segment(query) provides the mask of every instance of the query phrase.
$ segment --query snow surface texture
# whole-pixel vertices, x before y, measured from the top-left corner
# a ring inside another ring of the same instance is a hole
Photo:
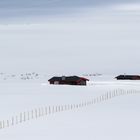
[[[54,107],[54,105],[43,107],[36,108],[29,111],[23,112],[22,112],[18,115],[11,117],[11,119],[9,120],[4,121],[6,120],[4,120],[0,122],[0,128],[3,129],[7,127],[14,126],[12,125],[18,124],[24,122],[28,120],[28,121],[35,118],[36,120],[39,117],[55,113],[65,111],[83,107],[90,105],[99,103],[103,101],[105,101],[109,99],[113,99],[111,98],[119,96],[121,95],[132,94],[137,94],[139,93],[140,95],[140,91],[136,90],[128,90],[126,91],[121,89],[117,89],[119,90],[110,91],[105,94],[102,95],[95,98],[91,99],[87,101],[82,101],[78,103],[72,104],[74,103],[62,105],[55,105]]]
[[[102,82],[95,82],[95,84],[89,85],[85,87],[69,86],[53,86],[47,84],[31,83],[3,83],[0,88],[3,90],[3,94],[0,95],[2,100],[1,99],[0,106],[1,110],[0,127],[1,128],[0,135],[3,140],[16,139],[48,139],[52,140],[61,139],[83,139],[81,140],[90,139],[95,139],[99,140],[110,139],[119,139],[121,140],[126,139],[130,140],[133,139],[139,140],[140,136],[138,132],[139,126],[139,119],[140,115],[139,108],[139,92],[140,94],[139,82],[121,82],[118,86],[118,81],[114,82],[105,82],[105,80],[103,85]],[[8,86],[8,89],[4,88]],[[120,96],[122,95],[128,95],[126,96]]]

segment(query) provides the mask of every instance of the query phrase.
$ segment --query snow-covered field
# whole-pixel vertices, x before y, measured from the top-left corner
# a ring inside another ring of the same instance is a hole
[[[39,140],[37,139],[46,140],[46,139],[53,140],[61,140],[65,139],[70,140],[72,139],[77,140],[77,139],[82,140],[113,140],[125,140],[123,139],[132,140],[140,140],[139,128],[140,130],[140,120],[139,122],[140,114],[139,108],[140,106],[140,93],[135,93],[136,91],[140,91],[140,81],[130,81],[104,80],[102,81],[96,80],[89,83],[88,82],[88,86],[54,86],[47,83],[41,82],[4,82],[0,84],[0,96],[1,100],[0,105],[0,120],[1,122],[5,121],[5,128],[0,130],[0,138],[3,140],[14,140],[18,139],[22,140],[32,140],[30,139]],[[10,121],[8,122],[11,127],[7,127],[6,120],[13,118],[18,117],[19,114],[41,108],[48,107],[59,106],[63,106],[66,105],[72,105],[73,109],[68,109],[52,113],[35,118],[35,116],[27,121],[19,122],[19,119],[12,127]],[[112,92],[112,97],[110,98],[106,96],[103,100],[95,103],[89,103],[87,107],[87,105],[83,105],[83,107],[73,107],[74,105],[82,103],[87,103],[93,99],[101,98],[101,96]],[[125,95],[121,95],[120,91],[125,92]]]
[[[114,78],[119,74],[130,74],[139,75],[140,65],[139,66],[140,59],[139,55],[140,49],[140,5],[139,0],[0,0],[0,140],[140,140],[140,108],[140,81],[118,81]],[[47,80],[53,76],[65,76],[75,75],[85,77],[91,80],[86,86],[49,85]]]

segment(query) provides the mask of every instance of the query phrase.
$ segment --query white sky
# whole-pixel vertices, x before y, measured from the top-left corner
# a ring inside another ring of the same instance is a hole
[[[124,4],[119,4],[106,6],[79,8],[76,9],[77,12],[70,13],[53,16],[36,15],[30,16],[26,16],[15,18],[8,19],[8,18],[1,20],[0,31],[0,63],[1,71],[43,71],[56,74],[73,73],[99,72],[100,73],[135,73],[139,74],[139,68],[140,70],[139,62],[140,42],[139,38],[140,34],[140,18],[139,20],[140,10],[138,4],[128,4],[122,3]]]

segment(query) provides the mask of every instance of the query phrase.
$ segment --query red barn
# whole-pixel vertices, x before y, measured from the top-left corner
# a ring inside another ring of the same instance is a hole
[[[59,84],[64,85],[87,85],[87,81],[89,81],[89,80],[83,77],[73,76],[68,76],[70,77],[64,76],[60,77],[53,77],[47,81],[51,82],[49,83],[51,84],[55,84],[55,85]]]

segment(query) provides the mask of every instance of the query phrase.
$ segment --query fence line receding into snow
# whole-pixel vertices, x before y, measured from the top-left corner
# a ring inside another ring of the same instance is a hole
[[[50,106],[45,106],[37,108],[31,109],[33,110],[21,112],[15,116],[13,116],[9,119],[1,120],[0,123],[0,129],[2,129],[17,125],[22,123],[33,119],[37,119],[41,117],[56,113],[64,111],[67,111],[77,109],[91,105],[93,105],[101,102],[106,101],[115,97],[130,94],[135,94],[140,93],[140,90],[127,90],[118,89],[110,91],[109,91],[106,93],[97,97],[95,97],[90,100],[86,101],[82,101],[81,103],[73,104],[60,105]]]

